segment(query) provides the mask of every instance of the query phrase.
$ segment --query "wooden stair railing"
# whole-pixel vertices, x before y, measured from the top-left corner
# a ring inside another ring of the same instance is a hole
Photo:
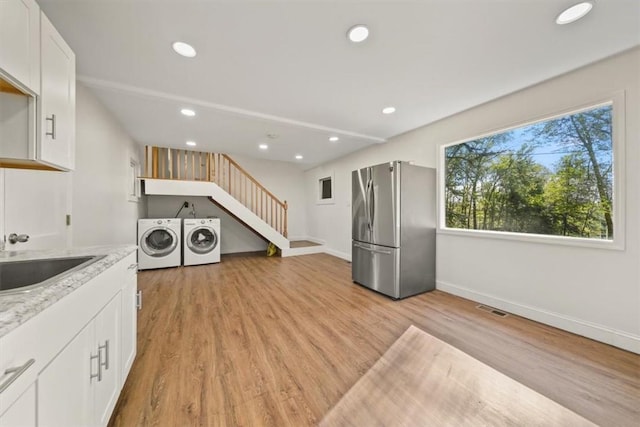
[[[286,201],[281,201],[231,158],[225,154],[176,149],[151,146],[145,146],[145,165],[144,178],[179,180],[188,180],[214,182],[282,235],[287,238],[287,214],[288,206]]]

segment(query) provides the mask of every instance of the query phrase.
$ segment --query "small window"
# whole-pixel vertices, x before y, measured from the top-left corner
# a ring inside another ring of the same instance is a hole
[[[614,150],[613,102],[604,104],[448,146],[444,148],[444,227],[450,229],[478,230],[568,237],[612,241],[618,230],[614,189]]]
[[[333,176],[325,176],[318,180],[319,185],[318,188],[318,204],[326,204],[333,203],[333,196],[334,192],[333,185]]]
[[[332,182],[331,178],[325,178],[320,180],[320,184],[321,188],[320,190],[321,194],[321,199],[324,200],[328,199],[332,199]]]

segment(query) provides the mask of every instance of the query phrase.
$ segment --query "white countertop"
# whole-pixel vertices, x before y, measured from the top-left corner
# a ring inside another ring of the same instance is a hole
[[[105,257],[50,284],[27,292],[3,295],[0,294],[0,338],[67,295],[130,254],[136,251],[137,247],[133,245],[111,245],[103,246],[38,251],[0,252],[0,263],[5,262],[24,260],[82,256],[105,256]]]

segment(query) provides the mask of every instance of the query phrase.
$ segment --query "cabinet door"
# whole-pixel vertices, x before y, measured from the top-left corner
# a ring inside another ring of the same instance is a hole
[[[5,250],[48,249],[66,246],[70,229],[66,224],[66,216],[68,210],[70,179],[70,174],[57,172],[10,169],[6,169],[4,174],[5,178],[4,213],[4,232],[7,237],[12,233],[29,235],[29,241],[10,244],[7,240]]]
[[[37,391],[38,397],[37,412],[39,426],[86,426],[92,423],[92,389],[98,381],[97,377],[98,367],[97,349],[94,345],[93,323],[89,323],[54,359],[39,375]]]
[[[122,292],[122,353],[122,371],[121,378],[124,385],[136,355],[137,341],[137,300],[137,265],[133,263],[127,271],[126,282]]]
[[[45,15],[41,13],[41,96],[39,106],[39,132],[38,159],[56,166],[70,170],[74,169],[75,153],[75,55],[52,25]]]
[[[40,93],[40,40],[39,36],[40,18],[40,9],[35,0],[1,0],[0,5],[0,69],[36,94]]]
[[[120,347],[121,309],[121,291],[105,306],[95,318],[96,338],[95,347],[100,350],[101,379],[94,387],[95,396],[94,405],[95,425],[103,426],[107,424],[117,401],[121,387],[120,374],[120,363],[121,351]]]
[[[35,384],[32,384],[8,409],[7,411],[0,416],[0,427],[36,427],[36,395]]]

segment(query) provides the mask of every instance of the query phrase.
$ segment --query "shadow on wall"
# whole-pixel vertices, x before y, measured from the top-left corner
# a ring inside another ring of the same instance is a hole
[[[146,218],[174,218],[178,212],[178,218],[190,218],[194,209],[196,218],[219,217],[221,225],[221,254],[258,251],[266,251],[267,243],[248,228],[204,197],[166,196],[146,196],[147,202]],[[184,202],[188,202],[188,207],[183,207]]]

